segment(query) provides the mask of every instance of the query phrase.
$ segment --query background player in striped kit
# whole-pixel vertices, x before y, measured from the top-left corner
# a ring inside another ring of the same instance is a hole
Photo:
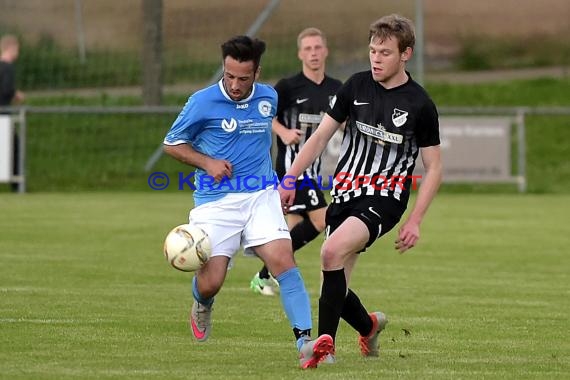
[[[348,288],[352,272],[360,253],[393,228],[399,221],[407,206],[415,161],[420,153],[426,170],[413,209],[398,231],[395,246],[402,253],[416,245],[420,235],[420,224],[439,187],[441,180],[441,164],[438,114],[435,106],[425,90],[411,78],[405,67],[412,55],[415,38],[412,21],[398,15],[391,15],[379,19],[371,25],[368,38],[371,70],[354,74],[339,90],[334,104],[327,112],[317,130],[307,142],[286,175],[296,177],[319,155],[342,122],[347,122],[332,190],[333,200],[326,213],[327,237],[321,249],[323,281],[319,303],[319,333],[327,333],[335,337],[341,317],[358,332],[361,352],[363,356],[378,356],[378,336],[388,321],[382,312],[368,312],[354,291]],[[280,188],[282,205],[286,212],[293,203],[294,187],[283,182]]]
[[[302,63],[302,70],[293,76],[282,79],[275,86],[278,96],[277,114],[273,121],[272,127],[277,136],[277,150],[276,171],[280,179],[283,177],[305,142],[316,129],[335,94],[342,82],[325,74],[325,68],[328,51],[326,37],[322,31],[311,26],[300,32],[297,39],[298,57]],[[290,207],[287,219],[294,252],[317,237],[325,229],[325,215],[327,203],[321,187],[323,182],[318,179],[321,174],[322,166],[320,156],[298,177],[295,203]],[[278,284],[270,274],[265,265],[253,278],[250,285],[254,292],[266,295],[274,295],[278,289]]]

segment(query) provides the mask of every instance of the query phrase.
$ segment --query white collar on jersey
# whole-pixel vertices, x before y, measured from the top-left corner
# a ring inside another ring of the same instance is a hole
[[[227,93],[224,87],[222,78],[218,83],[218,85],[224,97],[230,101],[237,103],[246,103],[250,101],[253,97],[255,92],[256,87],[256,83],[254,81],[250,95],[246,98],[239,101],[236,101],[231,98]]]

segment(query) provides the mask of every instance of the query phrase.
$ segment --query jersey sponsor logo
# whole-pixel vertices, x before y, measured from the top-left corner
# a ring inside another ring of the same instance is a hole
[[[309,100],[309,98],[305,98],[299,99],[300,98],[296,99],[296,104],[301,104]]]
[[[320,114],[316,114],[300,113],[299,116],[299,122],[303,123],[307,123],[318,124],[320,123],[322,119],[322,115]]]
[[[359,101],[355,99],[353,103],[356,106],[364,105],[368,105],[370,103],[366,102],[359,102]]]
[[[229,121],[225,119],[222,120],[222,129],[227,132],[233,132],[237,127],[237,121],[233,118],[232,117]]]
[[[246,103],[244,104],[238,104],[236,105],[236,109],[247,109],[249,105],[250,104]]]
[[[397,127],[400,127],[405,124],[407,120],[408,112],[406,111],[401,110],[397,108],[394,108],[392,116],[392,120],[393,124]]]
[[[381,143],[386,142],[400,144],[403,142],[403,136],[399,134],[389,132],[380,124],[378,124],[378,127],[371,126],[361,122],[356,121],[356,125],[358,130],[362,133],[377,139],[380,140]]]
[[[269,129],[271,129],[271,121],[264,119],[257,118],[255,119],[248,119],[238,120],[237,122],[240,129],[239,134],[248,134],[265,133]]]
[[[265,117],[269,117],[271,115],[271,111],[272,107],[270,102],[263,100],[258,103],[258,110],[261,115]]]

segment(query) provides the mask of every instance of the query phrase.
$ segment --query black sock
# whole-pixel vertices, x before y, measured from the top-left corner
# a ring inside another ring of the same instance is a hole
[[[311,329],[304,330],[300,330],[297,328],[293,328],[293,332],[295,336],[296,340],[297,340],[304,336],[305,337],[310,338],[311,333]]]
[[[263,279],[268,279],[270,277],[269,272],[266,266],[262,266],[264,267],[259,271],[259,277]]]
[[[365,309],[357,295],[350,289],[348,289],[348,293],[346,297],[342,311],[341,316],[345,321],[363,336],[368,336],[372,329],[372,321],[366,309]]]
[[[321,295],[319,299],[318,322],[318,326],[319,336],[323,334],[330,334],[334,341],[336,334],[341,314],[345,300],[346,290],[346,282],[344,268],[343,269],[330,271],[323,271],[323,281]]]
[[[301,222],[296,225],[291,229],[290,233],[292,241],[293,251],[296,251],[314,239],[318,236],[320,232],[315,228],[313,224],[309,218],[304,218]]]

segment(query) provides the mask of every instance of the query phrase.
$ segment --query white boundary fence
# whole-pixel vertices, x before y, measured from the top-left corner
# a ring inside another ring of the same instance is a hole
[[[526,115],[560,116],[570,116],[570,107],[439,107],[442,136],[442,151],[445,167],[453,168],[453,172],[444,174],[444,182],[453,182],[516,183],[520,192],[525,192],[527,187],[526,172],[526,146],[525,119]],[[76,106],[54,107],[10,107],[0,108],[0,116],[4,121],[0,126],[0,178],[0,182],[17,184],[20,193],[26,192],[26,115],[31,114],[167,114],[174,117],[179,113],[180,107],[162,106],[110,107],[86,107]],[[510,147],[516,146],[516,173],[511,172],[512,165]],[[141,162],[141,170],[152,171],[148,163]],[[18,175],[13,172],[13,159],[18,161]],[[14,143],[14,135],[18,136],[17,143],[18,149],[9,149]],[[516,131],[514,145],[510,128],[513,124]],[[445,153],[447,149],[453,150],[455,145],[456,152]],[[9,156],[17,150],[18,157]],[[421,173],[421,163],[417,169]]]
[[[455,171],[446,174],[444,168],[444,182],[452,182],[516,183],[520,193],[527,190],[526,164],[526,127],[525,120],[527,115],[556,116],[570,116],[570,107],[439,107],[442,137],[442,153],[445,165]],[[465,140],[458,144],[461,149],[453,153],[453,158],[463,161],[464,165],[457,168],[454,161],[446,158],[446,145],[454,136],[445,136],[446,131],[456,131],[462,141],[467,139],[472,141],[471,149],[465,149]],[[516,150],[516,172],[512,173],[511,149],[512,143],[510,125],[515,127],[514,145]],[[473,165],[464,160],[471,159],[476,155],[479,160]],[[445,120],[451,116],[455,116],[455,123],[446,124]],[[463,123],[456,123],[459,116]],[[504,151],[498,149],[502,144]]]

